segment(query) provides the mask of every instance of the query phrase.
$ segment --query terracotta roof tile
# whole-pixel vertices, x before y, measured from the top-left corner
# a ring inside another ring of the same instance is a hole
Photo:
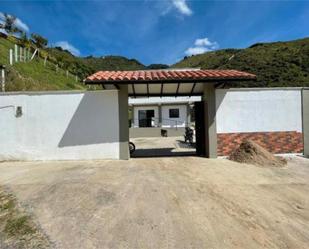
[[[116,81],[128,81],[132,82],[137,81],[171,81],[176,80],[183,81],[194,80],[198,81],[209,80],[238,80],[249,80],[256,79],[256,75],[236,70],[145,70],[143,71],[100,71],[86,78],[85,82],[89,84],[99,82],[110,82],[112,83]]]

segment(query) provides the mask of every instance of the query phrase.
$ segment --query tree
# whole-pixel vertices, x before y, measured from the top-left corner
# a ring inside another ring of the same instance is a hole
[[[18,28],[16,24],[16,17],[8,14],[6,13],[4,13],[2,19],[3,19],[3,23],[0,23],[0,28],[5,30],[8,34],[17,33],[21,33],[21,29]]]
[[[32,42],[39,48],[43,48],[47,46],[48,42],[48,40],[40,35],[38,34],[32,33],[31,36]]]
[[[23,47],[28,47],[29,49],[30,45],[31,45],[26,33],[24,32],[22,32],[20,37],[20,41],[21,45],[25,46]]]

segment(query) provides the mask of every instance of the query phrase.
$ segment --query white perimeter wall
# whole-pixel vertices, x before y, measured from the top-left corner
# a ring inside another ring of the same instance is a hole
[[[187,106],[185,105],[172,105],[166,106],[168,105],[162,105],[161,109],[162,113],[162,127],[176,127],[176,123],[177,123],[177,127],[184,127],[186,126],[187,114]],[[169,115],[169,109],[179,109],[179,118],[170,118]]]
[[[8,94],[0,95],[0,160],[55,160],[101,159],[106,158],[119,159],[119,129],[118,106],[118,96],[117,91],[97,91],[99,92],[48,93]],[[20,118],[15,116],[17,106],[21,106],[23,114]]]
[[[302,132],[301,103],[301,89],[244,89],[240,90],[234,89],[218,89],[216,92],[216,101],[217,113],[216,117],[217,125],[217,133],[257,132],[272,131],[295,131]]]

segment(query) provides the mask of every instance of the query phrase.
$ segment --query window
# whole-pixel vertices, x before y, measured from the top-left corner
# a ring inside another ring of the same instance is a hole
[[[176,109],[169,109],[169,118],[179,118],[179,109],[178,108]]]

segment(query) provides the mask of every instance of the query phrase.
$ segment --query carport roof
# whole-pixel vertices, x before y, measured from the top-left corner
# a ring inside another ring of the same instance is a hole
[[[142,96],[184,96],[201,95],[203,92],[203,84],[208,82],[219,83],[227,83],[231,81],[239,81],[256,80],[256,75],[236,70],[221,70],[179,69],[171,69],[169,70],[150,70],[128,71],[100,71],[90,76],[85,79],[85,84],[100,84],[105,89],[110,89],[110,87],[119,88],[118,84],[127,84],[128,86],[129,96],[137,97]]]

